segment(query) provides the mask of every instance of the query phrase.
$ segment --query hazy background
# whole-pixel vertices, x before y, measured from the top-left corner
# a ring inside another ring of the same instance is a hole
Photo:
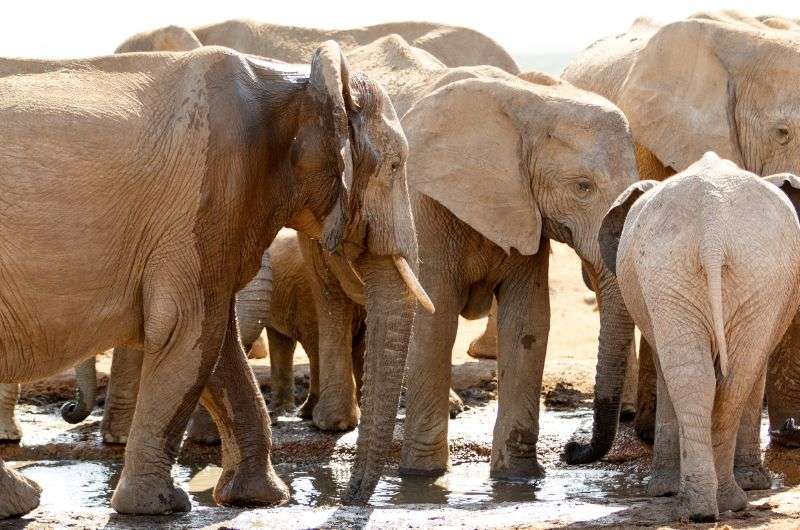
[[[247,18],[274,23],[331,28],[354,27],[399,20],[423,20],[472,27],[490,35],[510,51],[523,68],[534,68],[558,74],[571,55],[603,36],[623,32],[637,16],[647,16],[662,22],[678,19],[701,10],[737,9],[752,14],[771,14],[800,17],[800,5],[797,1],[777,0],[695,0],[582,2],[571,0],[533,2],[504,0],[464,1],[404,0],[392,2],[378,0],[276,1],[223,0],[215,2],[196,1],[144,0],[122,2],[82,1],[5,0],[0,11],[0,56],[48,58],[79,57],[111,53],[118,44],[134,33],[170,24],[194,26],[235,18]]]

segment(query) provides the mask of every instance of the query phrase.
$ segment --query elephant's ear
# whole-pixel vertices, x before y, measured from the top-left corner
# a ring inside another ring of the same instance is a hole
[[[781,173],[766,177],[763,179],[781,189],[792,204],[799,218],[800,218],[800,177],[789,173]]]
[[[656,180],[643,180],[630,185],[623,193],[619,195],[606,214],[601,224],[598,239],[602,260],[609,271],[616,275],[617,253],[621,235],[629,210],[640,196],[660,183]]]
[[[505,110],[504,100],[521,89],[501,80],[466,79],[443,86],[417,102],[403,117],[402,124],[409,142],[408,177],[409,187],[439,202],[465,223],[508,252],[514,247],[522,255],[535,254],[539,247],[542,228],[542,218],[531,191],[530,178],[524,169],[525,165],[521,132]]]
[[[718,47],[726,42],[736,30],[717,22],[698,20],[688,20],[667,25],[654,34],[638,54],[620,91],[617,103],[628,118],[633,136],[637,143],[648,149],[666,166],[678,171],[683,170],[708,151],[714,151],[722,158],[731,160],[743,167],[734,114],[735,104],[734,84],[729,72],[717,53]]]
[[[326,41],[315,51],[311,64],[310,81],[314,95],[318,102],[318,108],[330,113],[333,131],[332,145],[334,149],[337,166],[336,174],[340,180],[339,187],[340,191],[339,196],[332,210],[324,219],[321,243],[325,249],[332,252],[338,249],[343,239],[350,216],[350,196],[353,184],[353,165],[350,126],[348,109],[354,108],[351,93],[349,66],[336,41]]]

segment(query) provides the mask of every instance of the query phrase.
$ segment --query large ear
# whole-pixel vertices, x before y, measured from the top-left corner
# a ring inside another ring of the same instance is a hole
[[[800,177],[789,173],[780,173],[763,178],[768,182],[780,188],[786,195],[793,206],[799,218],[800,218]]]
[[[507,101],[524,91],[524,84],[518,81],[512,83],[495,79],[466,79],[446,85],[418,101],[403,117],[402,124],[409,143],[408,186],[439,202],[465,223],[508,252],[512,247],[524,255],[535,254],[539,248],[542,226],[542,218],[531,191],[530,177],[525,170],[526,162],[521,131],[507,111]]]
[[[649,180],[643,180],[630,185],[623,193],[619,195],[606,214],[601,224],[598,239],[602,260],[611,273],[616,274],[616,265],[617,253],[621,235],[629,210],[641,195],[658,185],[659,181]]]
[[[350,77],[348,64],[338,44],[334,41],[327,41],[316,50],[312,60],[310,72],[310,83],[319,109],[326,109],[330,114],[334,136],[332,142],[338,165],[336,173],[339,177],[339,196],[332,210],[324,220],[321,241],[324,248],[330,252],[337,250],[342,242],[350,217],[350,194],[353,183],[353,171],[352,148],[350,140],[350,122],[348,116],[348,109],[353,107],[350,89]]]
[[[617,103],[628,118],[634,139],[653,153],[663,164],[677,171],[683,170],[708,151],[714,151],[722,158],[731,160],[743,168],[734,114],[735,106],[734,84],[728,71],[716,52],[738,30],[730,25],[706,20],[688,20],[667,25],[654,34],[637,56],[626,79],[621,88]]]

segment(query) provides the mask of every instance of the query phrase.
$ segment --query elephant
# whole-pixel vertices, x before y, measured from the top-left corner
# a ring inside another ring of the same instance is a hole
[[[800,47],[794,32],[772,29],[761,21],[733,12],[699,14],[695,17],[661,26],[645,19],[638,19],[625,34],[600,40],[575,57],[563,72],[563,77],[577,86],[601,94],[620,107],[628,119],[636,147],[637,166],[642,179],[662,180],[686,168],[709,150],[745,169],[761,176],[783,172],[800,173],[797,139],[800,128],[800,101],[795,86],[794,72],[800,72]],[[800,380],[800,358],[792,353],[800,350],[800,334],[790,332],[772,357],[767,386],[767,397],[773,441],[785,443],[800,442],[800,432],[785,423],[800,410],[800,387],[794,381]],[[643,340],[640,347],[638,403],[635,425],[640,438],[651,443],[654,437],[656,390],[656,374],[649,345]]]
[[[800,305],[800,244],[800,178],[787,173],[762,178],[710,152],[684,170],[662,182],[645,180],[632,185],[616,200],[603,221],[598,237],[604,262],[616,275],[625,303],[649,344],[654,346],[657,380],[657,423],[652,473],[648,488],[650,495],[679,495],[678,515],[699,522],[716,520],[722,511],[746,509],[748,501],[743,489],[770,489],[771,477],[762,464],[759,434],[768,358],[783,337]]]
[[[239,51],[277,59],[292,63],[306,63],[319,43],[328,40],[336,40],[346,53],[388,35],[396,34],[415,47],[425,50],[450,67],[488,65],[495,66],[513,74],[518,74],[520,69],[510,54],[491,38],[477,31],[468,28],[421,22],[396,22],[366,27],[336,30],[287,26],[244,20],[231,20],[193,29],[171,26],[141,33],[129,38],[117,48],[116,53],[159,50],[168,51],[190,50],[200,45],[217,45],[229,47]]]
[[[205,47],[186,53],[133,54],[60,61],[0,59],[0,188],[7,206],[0,221],[3,284],[0,288],[0,382],[23,382],[46,377],[110,347],[122,345],[144,351],[140,388],[121,475],[110,504],[119,513],[154,514],[190,510],[189,495],[175,486],[169,473],[188,419],[199,400],[209,409],[222,435],[223,471],[213,493],[218,504],[263,505],[285,503],[290,493],[271,467],[269,415],[241,347],[234,296],[258,271],[262,254],[283,225],[316,237],[329,252],[345,252],[362,269],[368,309],[366,361],[367,394],[373,396],[380,386],[379,412],[397,405],[402,371],[417,298],[433,309],[417,278],[418,251],[406,181],[407,142],[391,102],[372,78],[352,71],[335,41],[319,45],[308,67],[282,65],[220,47]],[[0,468],[0,516],[25,514],[37,505],[41,487],[3,464]],[[372,429],[362,431],[352,475],[356,496],[362,482],[382,470],[369,451],[387,436],[372,404],[364,413]]]

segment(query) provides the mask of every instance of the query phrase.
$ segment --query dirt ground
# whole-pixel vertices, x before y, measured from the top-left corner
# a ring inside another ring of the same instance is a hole
[[[44,486],[45,491],[40,508],[23,519],[6,523],[0,527],[49,528],[179,528],[194,527],[225,528],[419,528],[423,527],[478,528],[800,528],[800,487],[791,486],[800,482],[800,451],[785,451],[765,444],[765,461],[776,474],[772,491],[750,492],[751,507],[745,512],[722,514],[719,525],[693,525],[673,518],[671,498],[650,499],[644,494],[652,450],[638,442],[630,425],[623,425],[613,449],[604,461],[587,466],[567,466],[560,460],[560,451],[577,430],[584,433],[591,425],[591,393],[593,389],[599,321],[591,295],[582,284],[579,259],[564,245],[554,245],[550,271],[552,319],[543,393],[558,389],[560,397],[578,396],[565,410],[542,407],[538,451],[548,477],[535,483],[494,481],[488,478],[492,426],[496,412],[495,361],[472,359],[465,354],[471,340],[482,332],[486,319],[470,322],[462,319],[454,352],[453,385],[470,408],[450,423],[451,471],[437,480],[401,479],[393,472],[402,439],[403,409],[395,433],[394,458],[369,507],[357,508],[338,506],[338,492],[346,483],[357,433],[323,433],[294,417],[281,417],[273,429],[274,459],[279,475],[290,485],[294,498],[288,507],[242,511],[214,506],[210,494],[219,472],[219,448],[186,444],[173,474],[193,497],[193,512],[171,516],[139,518],[118,516],[107,504],[119,474],[124,448],[102,444],[99,434],[100,408],[83,424],[69,427],[58,418],[58,405],[71,392],[72,374],[24,387],[20,418],[24,429],[23,443],[0,446],[0,455]],[[299,348],[295,357],[298,400],[307,387],[307,359]],[[269,373],[268,359],[250,361],[268,396]],[[100,373],[108,373],[110,357],[100,357]]]

